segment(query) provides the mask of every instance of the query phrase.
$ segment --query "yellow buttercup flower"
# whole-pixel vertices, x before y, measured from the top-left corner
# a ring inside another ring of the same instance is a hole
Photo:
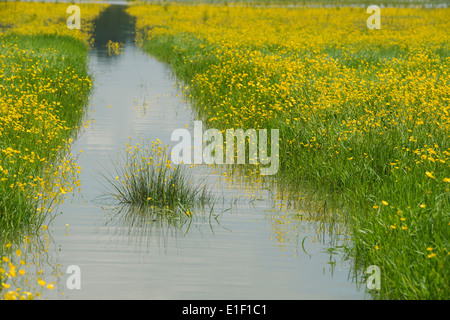
[[[428,171],[424,173],[430,178],[436,178],[433,176],[433,172],[428,172]]]

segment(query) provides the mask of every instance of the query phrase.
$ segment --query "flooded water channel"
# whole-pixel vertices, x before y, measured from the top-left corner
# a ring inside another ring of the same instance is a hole
[[[270,188],[245,177],[230,176],[208,166],[200,166],[192,169],[197,176],[207,175],[208,188],[222,201],[213,214],[194,218],[190,225],[178,226],[103,206],[97,199],[105,191],[98,174],[110,171],[111,158],[126,147],[126,143],[135,144],[143,139],[159,140],[164,144],[173,145],[170,139],[173,131],[180,128],[192,129],[196,114],[185,100],[169,67],[144,52],[134,44],[133,22],[120,5],[114,5],[105,11],[96,22],[95,46],[90,53],[90,70],[94,77],[94,84],[87,116],[89,123],[73,145],[73,153],[78,156],[77,164],[82,168],[80,176],[80,189],[57,208],[59,213],[48,227],[51,237],[48,252],[50,264],[57,264],[60,275],[54,290],[44,292],[42,297],[53,299],[365,299],[365,291],[352,281],[349,263],[338,254],[334,254],[318,235],[317,222],[297,220],[299,213],[291,210],[278,210]],[[69,289],[66,285],[66,268],[73,265],[78,266],[81,273],[81,289]],[[109,54],[106,45],[109,40],[125,44],[120,54]]]

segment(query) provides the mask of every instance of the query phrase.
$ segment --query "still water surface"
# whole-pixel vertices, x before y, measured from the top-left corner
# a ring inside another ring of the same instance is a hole
[[[316,224],[291,220],[295,212],[273,212],[274,205],[269,190],[249,181],[245,187],[222,180],[223,176],[208,167],[195,168],[195,174],[202,175],[208,173],[208,184],[214,194],[223,196],[224,204],[215,214],[221,213],[217,219],[194,219],[191,226],[174,227],[166,223],[111,210],[98,203],[97,197],[105,191],[99,177],[99,172],[108,173],[112,156],[126,148],[126,143],[135,144],[142,138],[153,140],[160,139],[163,144],[174,145],[170,140],[171,132],[178,128],[191,128],[196,114],[191,110],[168,67],[135,46],[132,21],[124,12],[124,6],[115,5],[106,10],[96,23],[96,43],[90,54],[90,69],[94,77],[94,85],[88,114],[89,124],[73,146],[73,154],[78,155],[78,165],[82,167],[80,190],[57,209],[60,213],[50,224],[52,240],[49,253],[60,266],[61,274],[55,290],[45,292],[42,298],[71,299],[365,299],[364,291],[352,281],[349,263],[343,260],[339,254],[330,254],[328,246],[318,239]],[[68,289],[65,282],[68,276],[64,273],[68,265],[78,265],[81,271],[81,289]],[[108,39],[125,44],[122,54],[109,56],[106,46]],[[227,206],[237,195],[242,199]]]

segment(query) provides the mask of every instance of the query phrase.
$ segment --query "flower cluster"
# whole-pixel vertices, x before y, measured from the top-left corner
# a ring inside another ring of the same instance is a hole
[[[8,249],[9,244],[4,243],[11,234],[17,235],[23,228],[40,229],[43,222],[54,209],[80,182],[77,178],[80,168],[76,163],[76,158],[70,151],[70,146],[80,125],[92,83],[86,69],[86,57],[88,45],[91,41],[92,21],[107,5],[82,5],[83,27],[80,31],[67,29],[67,4],[6,2],[0,4],[0,219],[0,297],[7,299],[30,299],[37,296],[21,290],[22,286],[14,290],[8,281],[14,281],[25,274],[25,258],[14,264]],[[52,290],[53,284],[48,284],[42,279],[38,277],[38,284]],[[21,249],[14,252],[17,257],[21,256]]]

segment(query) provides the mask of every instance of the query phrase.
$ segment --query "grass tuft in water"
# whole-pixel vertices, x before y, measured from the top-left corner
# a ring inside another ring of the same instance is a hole
[[[113,176],[101,175],[111,190],[105,196],[113,199],[115,203],[122,205],[130,205],[139,207],[164,208],[173,212],[181,211],[187,214],[191,213],[195,208],[202,207],[211,203],[212,198],[205,185],[196,180],[186,165],[174,165],[170,159],[167,146],[158,141],[139,143],[133,146],[127,143],[126,151],[118,155],[118,161],[114,162]]]

